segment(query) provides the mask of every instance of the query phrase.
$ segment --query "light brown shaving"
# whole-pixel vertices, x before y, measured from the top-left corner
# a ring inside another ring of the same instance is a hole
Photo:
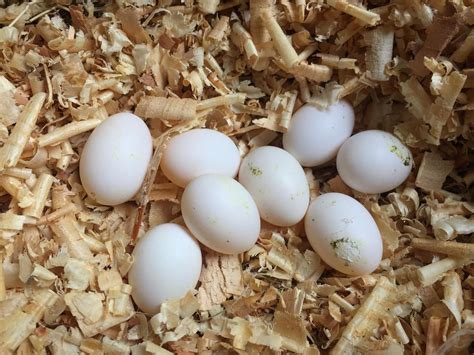
[[[143,118],[159,119],[167,121],[180,120],[193,120],[196,116],[197,104],[196,100],[188,99],[167,98],[159,97],[143,97],[138,104],[134,113]]]
[[[454,167],[454,161],[449,161],[443,160],[439,154],[434,153],[426,152],[423,157],[415,182],[416,186],[424,189],[430,191],[437,191],[441,190],[446,178],[453,169]]]
[[[424,239],[417,238],[412,240],[411,245],[415,248],[430,251],[435,253],[444,254],[450,255],[456,258],[463,258],[474,259],[474,245],[467,243],[463,243],[452,241],[442,241],[438,240]]]
[[[294,49],[276,20],[270,9],[266,9],[261,12],[261,18],[265,27],[273,40],[273,44],[280,55],[282,60],[287,68],[290,69],[294,67],[299,61],[298,55]]]
[[[327,3],[331,6],[338,10],[348,14],[356,18],[365,24],[373,26],[377,24],[380,20],[380,15],[372,12],[350,3],[345,0],[328,0]]]
[[[7,141],[1,149],[0,147],[0,171],[6,168],[15,166],[20,158],[22,152],[35,126],[35,124],[46,97],[46,93],[38,93],[33,96],[20,115],[14,129],[10,134]]]

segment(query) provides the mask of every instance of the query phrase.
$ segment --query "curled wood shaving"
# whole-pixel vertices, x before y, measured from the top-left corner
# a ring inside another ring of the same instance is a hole
[[[306,339],[307,334],[305,328],[304,323],[300,317],[285,312],[276,311],[274,317],[274,321],[273,328],[275,332],[281,335],[282,339],[282,348],[290,351],[297,352],[301,352],[308,347],[308,343]]]
[[[470,219],[460,216],[452,216],[443,218],[437,221],[433,224],[434,234],[436,238],[443,240],[447,240],[454,239],[457,235],[464,234],[468,234],[473,233],[474,229],[474,219],[471,217]]]
[[[455,319],[459,326],[461,326],[461,313],[464,307],[464,303],[462,295],[463,289],[462,291],[461,281],[459,275],[455,272],[451,270],[443,279],[442,284],[444,287],[444,297],[443,302],[453,315]]]
[[[455,71],[445,77],[441,88],[440,89],[440,96],[436,98],[435,102],[432,105],[429,113],[426,119],[431,126],[430,133],[436,140],[438,145],[443,129],[447,123],[451,115],[450,113],[463,87],[466,80],[466,76]]]
[[[412,240],[411,245],[417,249],[426,250],[437,253],[451,255],[458,258],[465,258],[474,259],[474,245],[467,243],[462,243],[451,241],[444,241],[424,239],[417,238]]]
[[[100,124],[102,120],[96,119],[92,119],[85,121],[77,122],[73,122],[61,127],[54,130],[46,134],[39,137],[37,141],[39,147],[43,147],[61,142],[73,137],[79,134],[92,130]]]
[[[367,10],[363,8],[350,3],[345,0],[328,0],[327,3],[331,6],[338,10],[346,13],[356,18],[362,22],[368,25],[373,26],[377,24],[380,20],[380,15]]]
[[[7,317],[3,318],[0,324],[0,350],[7,352],[12,352],[18,348],[23,341],[36,329],[37,322],[39,322],[47,308],[53,304],[58,296],[50,290],[44,291],[35,300],[23,307],[18,309]]]
[[[0,10],[1,92],[0,129],[0,353],[72,354],[79,353],[187,354],[296,352],[305,354],[334,353],[445,353],[468,351],[474,320],[471,310],[473,278],[471,236],[474,231],[471,163],[474,73],[472,65],[474,11],[467,1],[319,1],[227,0],[174,1],[134,0],[71,5],[66,1],[7,2]],[[323,109],[343,98],[352,103],[356,113],[356,130],[380,129],[395,133],[412,151],[416,167],[403,186],[383,195],[358,195],[340,181],[333,162],[305,171],[312,197],[331,191],[349,194],[363,203],[374,217],[384,241],[383,262],[373,274],[349,278],[326,266],[308,244],[302,223],[284,229],[263,223],[258,244],[239,256],[222,256],[203,249],[205,264],[198,287],[179,300],[166,301],[157,314],[142,314],[132,302],[126,275],[134,261],[132,254],[135,240],[156,224],[182,221],[180,202],[182,189],[169,182],[159,170],[161,156],[170,137],[196,127],[215,128],[235,141],[242,156],[255,147],[266,145],[281,146],[281,134],[291,126],[292,113],[307,102]],[[78,172],[80,155],[91,130],[110,115],[124,111],[137,113],[150,128],[156,150],[137,200],[113,207],[100,206],[85,195]]]
[[[442,159],[440,155],[435,153],[425,152],[416,178],[416,186],[424,189],[430,191],[436,191],[441,190],[446,178],[454,167],[454,161],[447,161]]]
[[[56,221],[51,224],[50,227],[54,234],[54,238],[57,240],[58,244],[65,246],[67,248],[67,252],[73,257],[83,260],[89,260],[92,258],[92,254],[89,248],[84,240],[81,235],[78,227],[75,218],[70,215],[68,215],[63,218]]]
[[[150,41],[150,37],[140,23],[139,18],[137,11],[131,8],[125,8],[117,11],[117,19],[121,22],[123,30],[132,41],[137,44],[142,43],[146,43]]]
[[[48,174],[41,174],[38,178],[36,182],[32,191],[34,201],[32,205],[27,207],[24,211],[24,215],[31,216],[37,218],[41,216],[45,205],[47,201],[48,196],[53,183],[53,176]]]
[[[456,16],[450,17],[445,17],[437,16],[427,30],[427,37],[423,44],[423,46],[417,53],[414,60],[410,62],[410,66],[416,75],[421,76],[427,75],[429,71],[424,65],[424,57],[439,59],[438,58],[446,47],[455,36],[459,30],[459,20]]]
[[[0,170],[9,167],[14,167],[17,163],[26,144],[35,126],[35,124],[46,97],[46,93],[38,93],[33,96],[29,102],[24,108],[19,117],[14,128],[10,134],[6,142],[2,148],[0,148]]]
[[[410,5],[413,9],[415,13],[424,27],[428,27],[433,21],[433,9],[429,6],[427,4],[423,3],[419,0],[414,0],[416,1],[412,1]]]
[[[210,254],[205,256],[203,271],[202,271],[200,276],[201,286],[198,290],[198,298],[201,310],[209,310],[213,305],[222,303],[224,301],[232,294],[239,295],[243,292],[241,276],[241,267],[236,256],[222,256]]]
[[[305,78],[315,82],[326,82],[330,80],[332,76],[333,72],[331,68],[325,65],[314,64],[310,64],[302,62],[292,67],[290,71],[293,75]]]
[[[34,203],[34,195],[30,190],[27,185],[18,179],[10,176],[2,175],[4,176],[0,176],[0,186],[14,198],[18,201],[18,206],[22,208],[26,208],[30,206]]]
[[[443,274],[465,264],[467,262],[463,259],[456,259],[449,257],[450,258],[445,258],[439,261],[434,262],[421,268],[417,270],[417,274],[420,280],[424,286],[432,285],[443,276]]]
[[[270,9],[266,9],[261,12],[261,18],[266,29],[272,38],[272,42],[286,67],[290,69],[294,67],[299,61],[298,55],[294,49],[272,13]]]
[[[423,87],[420,83],[415,77],[411,77],[411,78],[404,82],[400,83],[401,92],[405,99],[409,105],[409,109],[412,114],[419,119],[423,120],[425,115],[426,109],[432,105],[432,101],[429,95],[425,91]]]
[[[456,62],[460,63],[465,61],[473,50],[474,50],[474,32],[472,29],[471,31],[459,48],[452,54],[451,59]]]
[[[216,12],[220,2],[219,0],[198,0],[198,7],[200,11],[206,14],[213,14]]]
[[[388,316],[387,311],[395,304],[397,295],[395,291],[396,287],[386,278],[382,276],[379,279],[374,289],[356,312],[354,316],[345,328],[339,340],[335,346],[331,351],[332,354],[335,354],[354,351],[363,337],[368,336],[370,331],[376,326],[376,324]]]
[[[366,62],[368,73],[368,78],[379,81],[385,81],[389,79],[385,72],[385,67],[392,59],[392,54],[394,39],[394,31],[390,28],[380,26],[373,30],[365,33],[365,41],[369,44],[369,49],[366,53]]]
[[[189,99],[165,98],[159,97],[143,97],[137,106],[135,112],[138,116],[146,118],[159,119],[168,121],[173,120],[191,120],[196,117],[197,103],[195,100]]]
[[[325,65],[332,68],[339,69],[350,69],[355,71],[353,72],[359,73],[360,69],[358,68],[356,64],[357,60],[353,58],[340,58],[339,56],[331,54],[323,53],[319,53],[315,55],[320,58],[321,58],[321,64]]]

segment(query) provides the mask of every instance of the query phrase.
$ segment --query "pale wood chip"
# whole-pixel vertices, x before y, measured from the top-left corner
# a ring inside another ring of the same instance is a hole
[[[411,241],[411,245],[415,248],[430,251],[435,253],[451,255],[458,258],[465,258],[474,259],[474,245],[470,243],[463,243],[452,241],[443,241],[432,239],[426,239],[416,238]]]
[[[366,52],[366,62],[368,73],[368,77],[373,80],[380,81],[386,81],[390,78],[385,74],[385,67],[392,60],[394,39],[394,32],[391,28],[380,26],[373,30],[366,33],[365,40],[369,46],[369,48]]]
[[[158,97],[150,97],[146,96],[141,99],[136,108],[135,113],[137,115],[144,118],[158,119],[167,121],[180,120],[193,120],[196,116],[197,104],[196,100],[188,99],[182,99]]]
[[[237,256],[207,254],[204,258],[204,266],[200,276],[201,286],[198,290],[198,297],[200,305],[200,309],[205,310],[210,309],[212,305],[219,304],[226,300],[230,294],[240,295],[242,293],[241,266]]]
[[[448,17],[437,16],[427,30],[427,37],[423,44],[423,46],[417,53],[414,60],[410,62],[410,66],[414,73],[419,76],[424,76],[429,73],[428,69],[424,66],[424,59],[425,57],[438,59],[442,52],[455,36],[459,30],[459,20],[456,16]]]
[[[273,326],[274,331],[282,337],[282,348],[290,351],[297,352],[301,352],[304,348],[308,347],[308,343],[306,339],[307,335],[304,323],[302,319],[298,316],[293,314],[288,313],[279,311],[275,311]]]
[[[345,0],[328,0],[327,3],[331,6],[338,10],[348,14],[356,18],[362,22],[368,25],[373,26],[377,24],[380,20],[380,15],[376,13],[367,10],[359,6],[350,3]]]
[[[15,126],[9,136],[7,141],[0,150],[0,171],[6,168],[15,166],[20,158],[22,152],[34,128],[42,107],[46,98],[46,93],[36,93],[24,108],[19,116]]]
[[[298,55],[287,38],[272,12],[270,9],[266,8],[261,10],[260,16],[266,29],[272,38],[273,44],[280,55],[282,60],[287,68],[290,69],[294,67],[299,61]]]
[[[388,316],[387,311],[395,304],[397,297],[397,293],[395,285],[382,275],[377,282],[375,287],[359,308],[351,320],[344,329],[340,339],[331,351],[331,354],[337,354],[347,352],[351,352],[357,349],[358,342],[370,334],[379,323]]]
[[[454,160],[443,160],[441,156],[437,153],[425,152],[420,166],[418,172],[415,183],[417,187],[419,187],[429,191],[437,191],[441,190],[446,178],[454,168]]]
[[[5,352],[10,353],[17,349],[20,345],[36,328],[38,322],[39,322],[47,308],[54,303],[58,295],[49,290],[44,290],[35,301],[33,301],[21,309],[17,309],[14,313],[4,318],[0,322],[0,349]]]
[[[437,281],[442,278],[445,273],[463,265],[468,262],[464,259],[457,259],[449,257],[443,259],[424,266],[417,270],[417,275],[420,281],[424,286],[428,286],[433,284]]]

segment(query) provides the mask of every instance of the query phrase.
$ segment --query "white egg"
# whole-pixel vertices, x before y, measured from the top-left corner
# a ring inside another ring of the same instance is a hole
[[[394,189],[403,183],[409,175],[412,167],[413,161],[410,150],[397,138],[393,134],[378,130],[367,130],[359,133],[351,137],[343,144],[338,153],[337,160],[337,170],[342,180],[349,186],[358,191],[366,193],[382,193]]]
[[[199,176],[207,174],[218,174],[233,177],[237,174],[240,163],[240,155],[238,149],[231,139],[221,132],[209,129],[194,129],[176,136],[171,139],[163,154],[161,165],[163,173],[174,183],[179,186],[184,187],[192,180]]]
[[[238,254],[251,248],[257,240],[260,232],[260,220],[257,207],[249,192],[235,180],[227,176],[212,174],[207,174],[199,177],[190,182],[185,189],[181,201],[182,214],[186,225],[194,236],[202,243],[213,250],[226,254]]]
[[[249,153],[243,160],[239,172],[239,182],[249,191],[256,203],[262,219],[272,224],[279,226],[291,226],[303,219],[309,204],[309,186],[302,168],[292,155],[282,149],[271,146],[266,146],[257,148]]]
[[[310,205],[305,220],[305,229],[309,242],[313,248],[328,265],[341,272],[351,275],[360,275],[369,274],[377,268],[382,258],[383,246],[380,233],[374,220],[368,211],[356,200],[346,195],[338,193],[326,193],[316,198]]]
[[[202,261],[201,251],[198,243],[183,226],[171,223],[166,223],[149,230],[138,242],[133,252],[134,262],[128,274],[129,283],[132,287],[132,298],[142,311],[149,313],[157,313],[161,304],[167,300],[180,298],[195,287],[200,276]]]
[[[111,116],[103,122],[92,132],[83,149],[80,161],[80,175],[82,184],[89,197],[104,205],[118,205],[131,199],[139,190],[143,182],[152,154],[152,138],[146,124],[138,117],[130,113],[120,113]]]
[[[304,105],[293,115],[288,130],[283,136],[283,147],[297,159],[303,167],[313,167],[326,163],[335,157],[339,149],[344,142],[352,133],[355,117],[353,107],[346,101],[340,101],[323,110],[309,104]]]

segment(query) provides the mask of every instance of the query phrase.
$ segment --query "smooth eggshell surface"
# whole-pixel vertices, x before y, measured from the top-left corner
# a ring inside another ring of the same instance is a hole
[[[239,172],[239,181],[250,193],[256,202],[261,218],[270,223],[279,226],[291,226],[303,219],[309,204],[309,186],[303,169],[293,156],[284,150],[273,146],[266,146],[257,148],[249,153],[243,160]]]
[[[82,152],[80,162],[80,175],[82,184],[89,197],[104,205],[118,205],[131,199],[139,190],[143,182],[152,155],[152,138],[146,124],[138,117],[130,113],[120,113],[111,116],[98,126],[92,133],[86,143]]]
[[[199,176],[207,174],[218,174],[233,177],[237,174],[240,162],[240,155],[238,149],[231,139],[221,132],[209,129],[194,129],[176,136],[171,139],[163,154],[161,165],[162,171],[171,181],[179,186],[184,187],[192,180]]]
[[[147,232],[138,242],[133,252],[134,262],[128,274],[129,283],[132,287],[132,298],[142,311],[152,314],[158,312],[160,306],[164,301],[172,299],[179,299],[196,286],[200,275],[202,259],[200,248],[198,243],[185,228],[177,224],[167,223],[155,227]]]
[[[337,170],[342,180],[349,186],[358,191],[366,193],[381,193],[389,191],[397,187],[403,183],[409,175],[412,167],[413,161],[410,150],[397,138],[393,134],[378,130],[367,130],[359,133],[351,137],[343,144],[338,153],[337,160]]]
[[[256,205],[248,191],[240,184],[231,177],[213,174],[200,176],[189,183],[185,189],[181,201],[182,214],[186,225],[194,236],[202,243],[211,249],[226,254],[238,254],[251,248],[258,238],[260,230],[260,219]]]
[[[368,211],[356,200],[346,195],[338,193],[326,193],[316,198],[310,205],[305,220],[305,229],[309,242],[313,248],[328,265],[341,272],[351,275],[360,275],[369,274],[377,268],[382,258],[383,246],[380,233],[374,220]]]
[[[351,135],[354,125],[355,116],[352,106],[346,101],[340,101],[323,110],[309,104],[304,105],[293,115],[288,130],[283,136],[283,147],[299,161],[302,166],[309,167],[313,167],[326,163],[335,157],[339,149],[346,139]]]

